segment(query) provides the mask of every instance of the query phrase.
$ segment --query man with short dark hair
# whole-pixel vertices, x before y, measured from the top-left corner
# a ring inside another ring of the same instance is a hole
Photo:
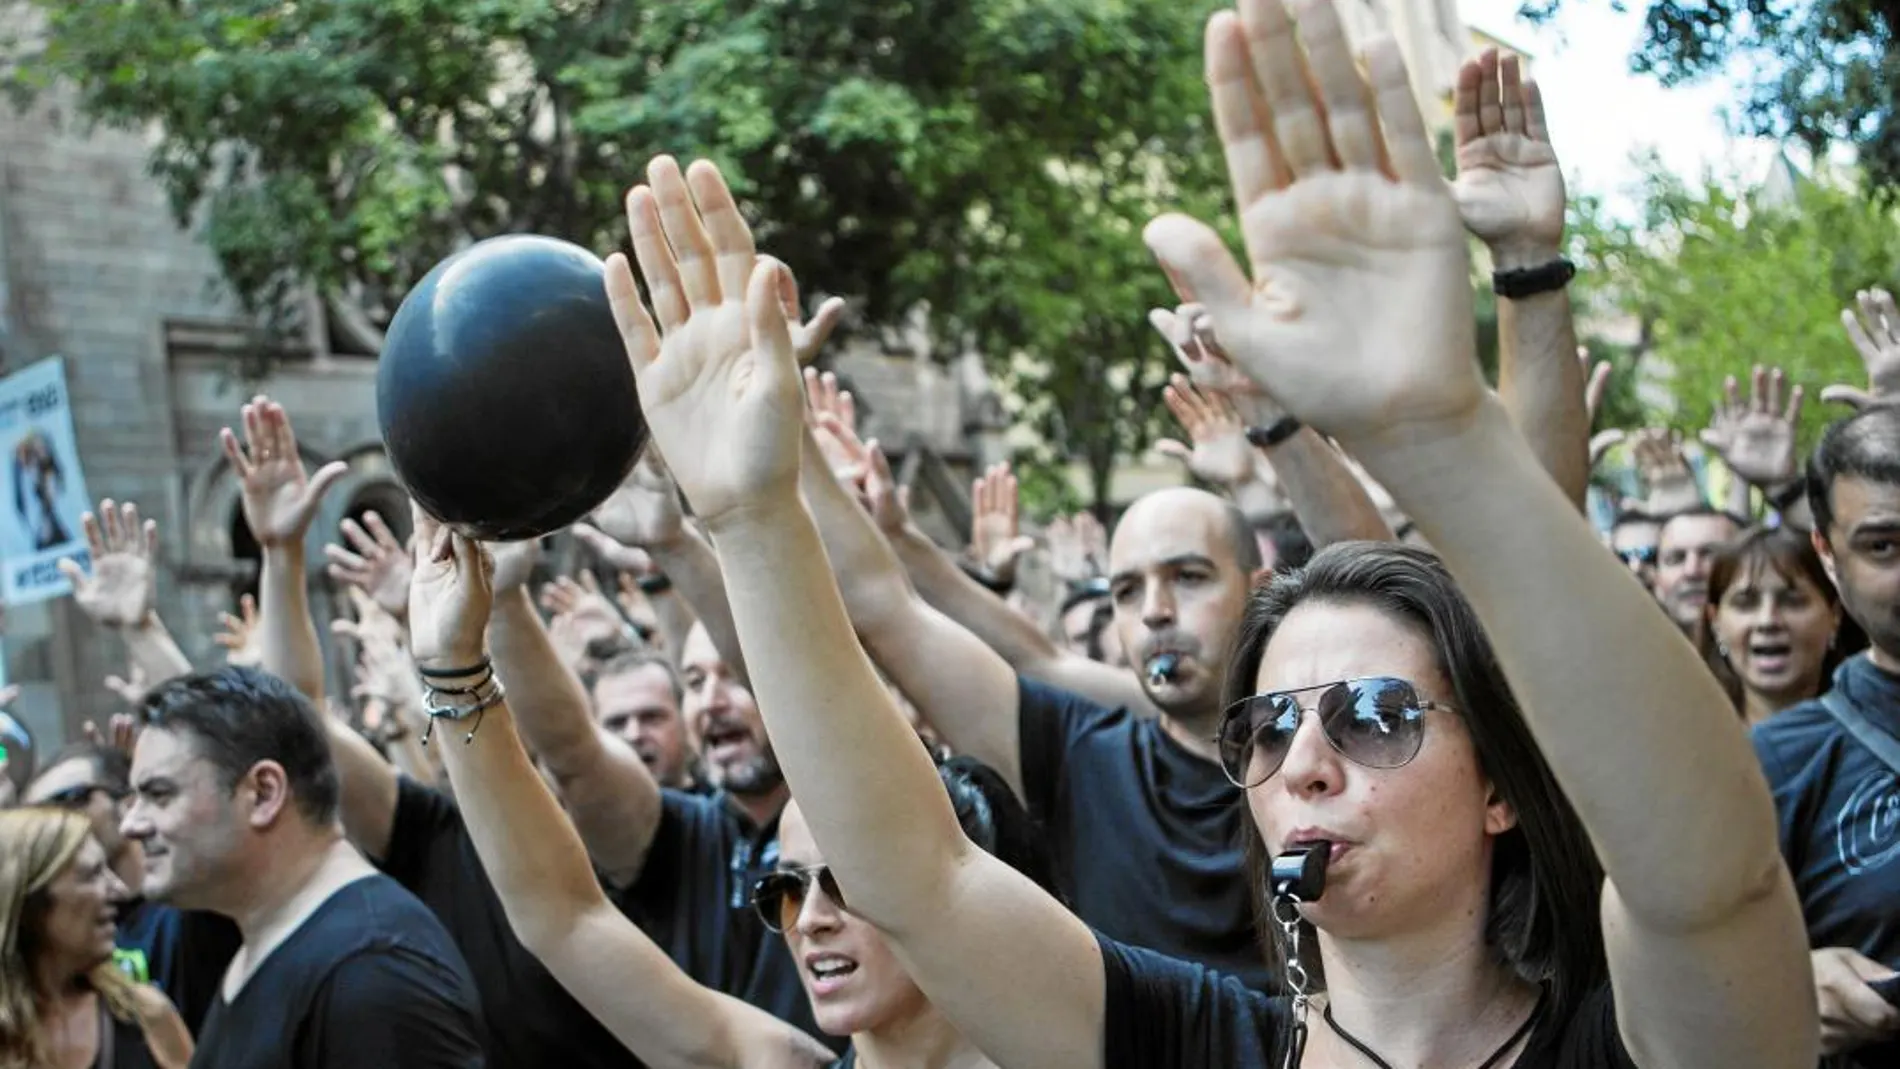
[[[1900,741],[1900,407],[1871,407],[1826,429],[1809,462],[1808,499],[1814,521],[1812,541],[1851,618],[1866,630],[1872,648],[1840,664],[1829,695],[1786,709],[1753,729],[1753,741],[1775,796],[1782,850],[1800,898],[1811,944],[1824,1051],[1841,1057],[1830,1066],[1900,1066],[1900,1009],[1871,985],[1894,976],[1900,957],[1900,868],[1900,769],[1889,764],[1828,706],[1833,702],[1879,737]]]
[[[133,803],[122,821],[123,834],[144,846],[146,895],[182,908],[214,911],[235,920],[243,938],[201,1030],[193,1065],[235,1069],[258,1067],[478,1067],[483,1065],[479,1003],[462,957],[434,916],[396,882],[378,874],[344,839],[339,823],[339,781],[320,714],[288,684],[259,670],[230,667],[214,673],[179,677],[157,687],[141,704],[142,730],[132,767]]]
[[[1655,577],[1662,520],[1648,513],[1636,510],[1623,510],[1616,515],[1610,527],[1609,538],[1611,549],[1639,579],[1647,587],[1654,588]]]

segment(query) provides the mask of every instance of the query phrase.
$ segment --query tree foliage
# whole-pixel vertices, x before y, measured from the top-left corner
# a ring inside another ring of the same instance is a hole
[[[1748,134],[1799,141],[1817,155],[1833,142],[1856,145],[1867,178],[1884,189],[1900,185],[1900,118],[1894,111],[1900,96],[1900,55],[1895,52],[1895,34],[1900,28],[1900,1],[1882,0],[1651,0],[1645,10],[1643,34],[1631,58],[1632,70],[1654,75],[1667,87],[1729,70],[1748,70],[1740,117]],[[1521,12],[1532,19],[1549,19],[1567,0],[1525,0]]]
[[[1781,367],[1811,398],[1803,416],[1804,441],[1839,413],[1817,402],[1821,387],[1836,383],[1864,385],[1866,373],[1841,326],[1840,314],[1859,289],[1900,283],[1900,221],[1887,205],[1856,192],[1852,178],[1826,174],[1798,182],[1792,195],[1715,180],[1690,183],[1669,174],[1652,160],[1641,186],[1641,215],[1633,221],[1610,220],[1599,211],[1585,210],[1576,229],[1587,272],[1604,280],[1595,296],[1644,323],[1650,344],[1645,358],[1664,366],[1676,409],[1648,415],[1692,435],[1705,426],[1727,375],[1744,380],[1755,364]]]
[[[869,324],[896,324],[921,304],[943,342],[980,347],[996,370],[1037,368],[1015,376],[1055,457],[1085,459],[1104,485],[1112,458],[1147,446],[1165,349],[1145,334],[1144,311],[1169,293],[1139,242],[1139,226],[1160,208],[1203,203],[1221,183],[1200,74],[1200,29],[1208,3],[1149,0],[523,0],[119,0],[110,4],[36,0],[45,30],[8,48],[11,87],[22,94],[70,82],[87,117],[110,125],[162,131],[150,164],[182,221],[197,220],[238,301],[262,320],[281,323],[306,282],[373,328],[385,323],[406,290],[439,259],[472,240],[519,231],[560,236],[604,251],[624,240],[619,198],[658,151],[719,162],[754,223],[761,245],[790,264],[808,290],[848,296]]]

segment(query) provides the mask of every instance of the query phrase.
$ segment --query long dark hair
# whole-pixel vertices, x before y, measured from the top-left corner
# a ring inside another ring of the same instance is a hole
[[[1047,892],[1060,898],[1056,887],[1052,858],[1041,829],[999,773],[971,756],[951,756],[937,767],[962,830],[974,843],[1028,877]]]
[[[1840,595],[1829,578],[1809,536],[1792,528],[1754,526],[1716,549],[1712,560],[1707,595],[1707,621],[1702,630],[1702,655],[1740,713],[1746,713],[1743,681],[1719,649],[1713,625],[1721,600],[1732,585],[1770,568],[1790,583],[1804,577],[1836,611],[1841,609]],[[1865,632],[1842,611],[1832,642],[1821,665],[1820,689],[1826,691],[1840,662],[1868,646]]]
[[[1327,546],[1303,569],[1279,575],[1256,590],[1250,599],[1225,690],[1228,704],[1252,694],[1264,650],[1279,625],[1295,607],[1310,602],[1369,606],[1431,636],[1440,671],[1451,683],[1455,703],[1473,742],[1482,772],[1517,813],[1517,824],[1494,843],[1486,943],[1526,981],[1550,985],[1549,1009],[1564,1020],[1586,994],[1601,985],[1607,977],[1599,913],[1603,873],[1580,820],[1562,792],[1528,728],[1474,611],[1437,558],[1423,549],[1386,543],[1350,542]],[[1267,898],[1269,856],[1257,832],[1246,836],[1247,868],[1266,954],[1285,968],[1284,950],[1275,935]],[[1317,985],[1323,985],[1314,930],[1302,922],[1301,961]]]

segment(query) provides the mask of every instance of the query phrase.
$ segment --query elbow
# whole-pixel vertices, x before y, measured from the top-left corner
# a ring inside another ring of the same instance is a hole
[[[1686,933],[1709,930],[1760,906],[1763,901],[1785,893],[1793,902],[1793,890],[1776,836],[1773,804],[1765,789],[1758,788],[1737,804],[1718,807],[1719,819],[1700,831],[1701,846],[1682,842],[1661,845],[1668,859],[1654,858],[1628,879],[1612,873],[1626,911],[1651,930]]]

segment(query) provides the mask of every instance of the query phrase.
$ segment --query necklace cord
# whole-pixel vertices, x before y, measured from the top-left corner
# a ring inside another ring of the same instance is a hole
[[[1502,1057],[1528,1035],[1543,1016],[1549,991],[1548,986],[1541,988],[1539,998],[1532,1012],[1519,1028],[1480,1065],[1477,1069],[1492,1069]],[[1390,1064],[1335,1021],[1329,1000],[1323,1011],[1323,1018],[1330,1029],[1340,1038],[1381,1069],[1394,1069]]]

